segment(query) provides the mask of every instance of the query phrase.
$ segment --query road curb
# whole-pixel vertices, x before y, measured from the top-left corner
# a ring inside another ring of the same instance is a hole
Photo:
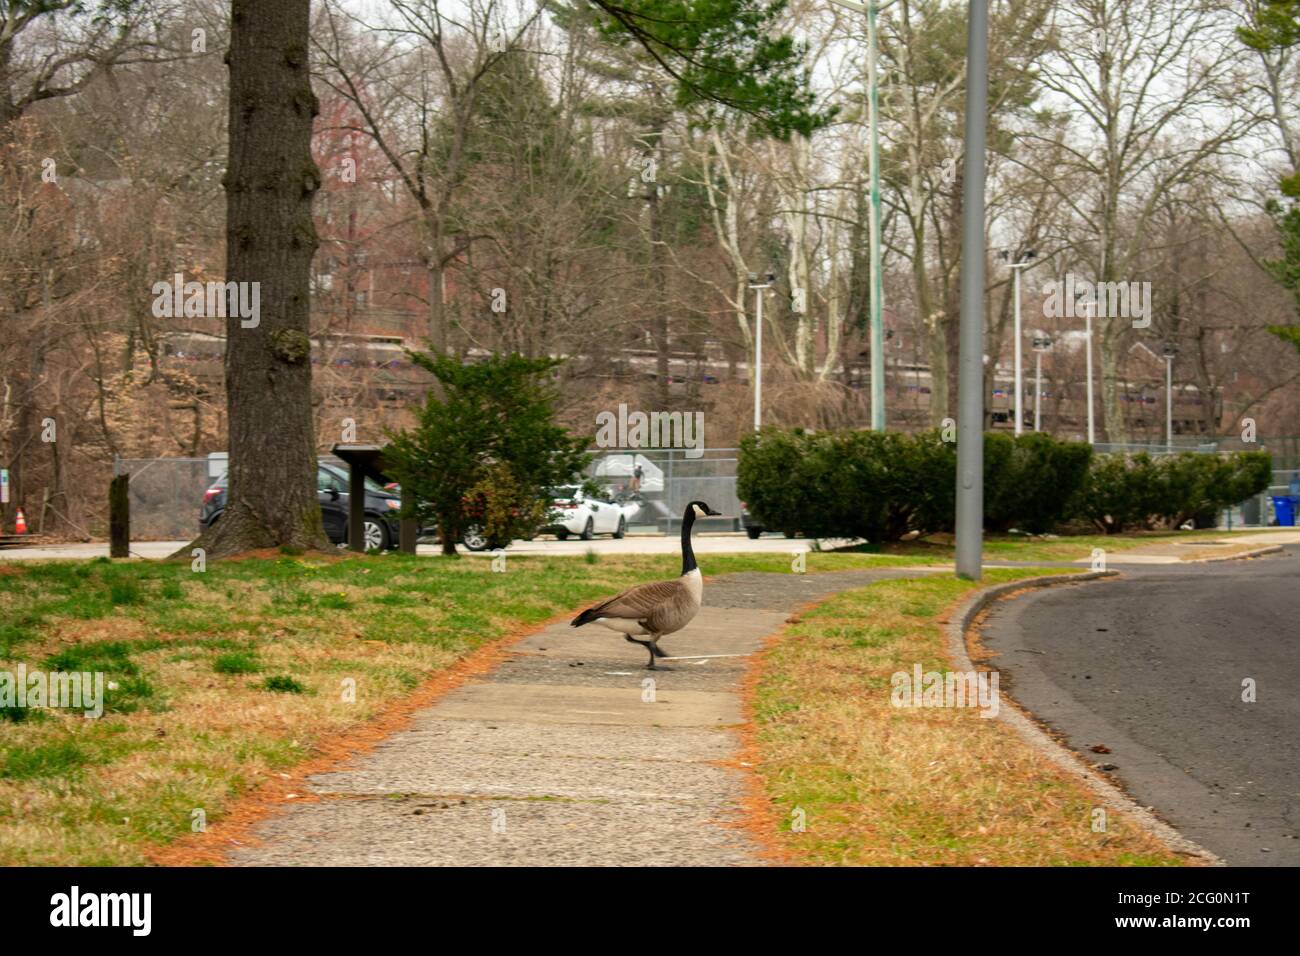
[[[1271,545],[1239,553],[1228,555],[1215,556],[1190,560],[1182,563],[1215,563],[1252,558],[1267,554],[1284,552],[1284,548],[1279,545]]]
[[[1036,724],[1018,705],[999,708],[997,718],[1008,724],[1032,747],[1069,775],[1081,780],[1099,799],[1105,808],[1127,814],[1140,826],[1176,851],[1215,866],[1227,865],[1219,857],[1185,837],[1146,808],[1141,806],[1103,776],[1087,765],[1083,758],[1054,739]],[[946,625],[948,651],[958,671],[972,671],[976,669],[967,651],[966,636],[978,615],[1003,596],[1020,590],[1086,582],[1118,575],[1117,571],[1092,571],[1080,573],[1034,577],[980,589],[968,597],[956,608]]]

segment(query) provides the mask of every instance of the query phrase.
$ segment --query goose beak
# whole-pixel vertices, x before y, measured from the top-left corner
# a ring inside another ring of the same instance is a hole
[[[706,511],[706,516],[720,516],[721,512],[714,510],[710,509]]]

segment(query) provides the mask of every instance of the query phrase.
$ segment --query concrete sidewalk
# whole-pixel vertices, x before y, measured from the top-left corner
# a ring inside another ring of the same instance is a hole
[[[411,729],[399,732],[349,767],[308,779],[317,801],[287,805],[285,811],[259,824],[254,833],[261,843],[230,854],[234,865],[760,865],[759,849],[747,833],[731,825],[746,790],[742,769],[720,765],[734,758],[742,715],[739,690],[748,659],[797,607],[876,580],[927,573],[894,569],[801,575],[749,573],[724,576],[705,584],[705,606],[691,626],[661,642],[669,654],[717,656],[665,661],[657,672],[645,670],[646,652],[605,629],[556,624],[520,642],[509,659],[479,681],[464,685],[416,717]]]
[[[1212,540],[1167,541],[1145,544],[1132,549],[1108,551],[1106,557],[1107,565],[1164,565],[1236,557],[1266,548],[1300,544],[1300,530],[1281,529],[1268,531],[1226,532]],[[1091,558],[1083,558],[1070,563],[1077,565],[1090,565]]]

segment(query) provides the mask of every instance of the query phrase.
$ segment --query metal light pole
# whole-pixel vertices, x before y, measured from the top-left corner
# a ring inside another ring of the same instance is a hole
[[[1094,294],[1086,303],[1086,385],[1087,407],[1087,440],[1090,445],[1095,444],[1094,403],[1093,382],[1093,321],[1096,305],[1096,299]]]
[[[958,453],[956,500],[956,573],[959,578],[980,580],[982,572],[983,476],[983,354],[985,255],[984,219],[985,211],[988,0],[969,0],[965,131],[961,271],[959,351]]]
[[[1096,305],[1094,301],[1089,303],[1086,326],[1087,350],[1087,395],[1088,407],[1087,418],[1088,440],[1089,444],[1095,444],[1095,412],[1093,358],[1093,320],[1095,316]]]
[[[1036,355],[1035,396],[1035,411],[1034,432],[1041,432],[1042,365],[1042,359],[1043,353],[1051,348],[1052,338],[1045,336],[1036,336],[1033,340],[1033,349]]]
[[[1017,437],[1022,434],[1023,417],[1022,412],[1023,387],[1022,376],[1022,339],[1020,289],[1020,268],[1013,267],[1015,300],[1014,307],[1014,382],[1015,388],[1014,417],[1014,433]]]
[[[1041,387],[1042,355],[1041,351],[1036,351],[1035,399],[1035,409],[1034,430],[1036,433],[1041,431]]]
[[[1173,434],[1172,419],[1172,364],[1178,350],[1176,345],[1171,342],[1165,342],[1162,352],[1166,363],[1166,442],[1167,448],[1172,449],[1172,438]]]
[[[758,277],[754,274],[749,275],[749,288],[756,291],[756,320],[755,343],[754,383],[754,427],[756,431],[761,429],[762,348],[763,304],[763,294],[775,281],[776,277],[774,273],[768,272],[763,283],[758,283]]]
[[[1036,253],[1032,250],[1026,250],[1009,262],[1014,278],[1014,372],[1015,391],[1014,412],[1014,434],[1018,436],[1023,433],[1023,414],[1022,339],[1020,281],[1020,271],[1029,266]],[[1001,254],[1004,260],[1011,260],[1010,251],[1005,249]]]
[[[756,431],[761,429],[761,398],[762,376],[762,338],[763,316],[763,289],[757,291],[756,316],[755,358],[754,395],[754,427]]]
[[[881,216],[881,200],[879,166],[877,47],[877,13],[891,5],[893,0],[883,4],[874,3],[864,4],[848,0],[832,0],[836,5],[866,14],[868,23],[867,69],[868,73],[868,122],[870,131],[869,166],[870,188],[870,288],[871,409],[873,430],[884,431],[886,427],[882,259]]]

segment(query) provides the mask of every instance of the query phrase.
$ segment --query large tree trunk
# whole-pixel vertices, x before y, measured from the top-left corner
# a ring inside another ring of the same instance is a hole
[[[229,68],[229,162],[224,184],[227,196],[227,282],[260,283],[260,312],[258,325],[245,328],[239,314],[227,318],[225,359],[230,461],[228,505],[219,522],[195,543],[216,558],[264,546],[327,547],[316,493],[314,431],[312,418],[309,319],[310,265],[317,243],[310,207],[321,178],[310,152],[313,119],[319,109],[307,72],[310,0],[233,0]]]

